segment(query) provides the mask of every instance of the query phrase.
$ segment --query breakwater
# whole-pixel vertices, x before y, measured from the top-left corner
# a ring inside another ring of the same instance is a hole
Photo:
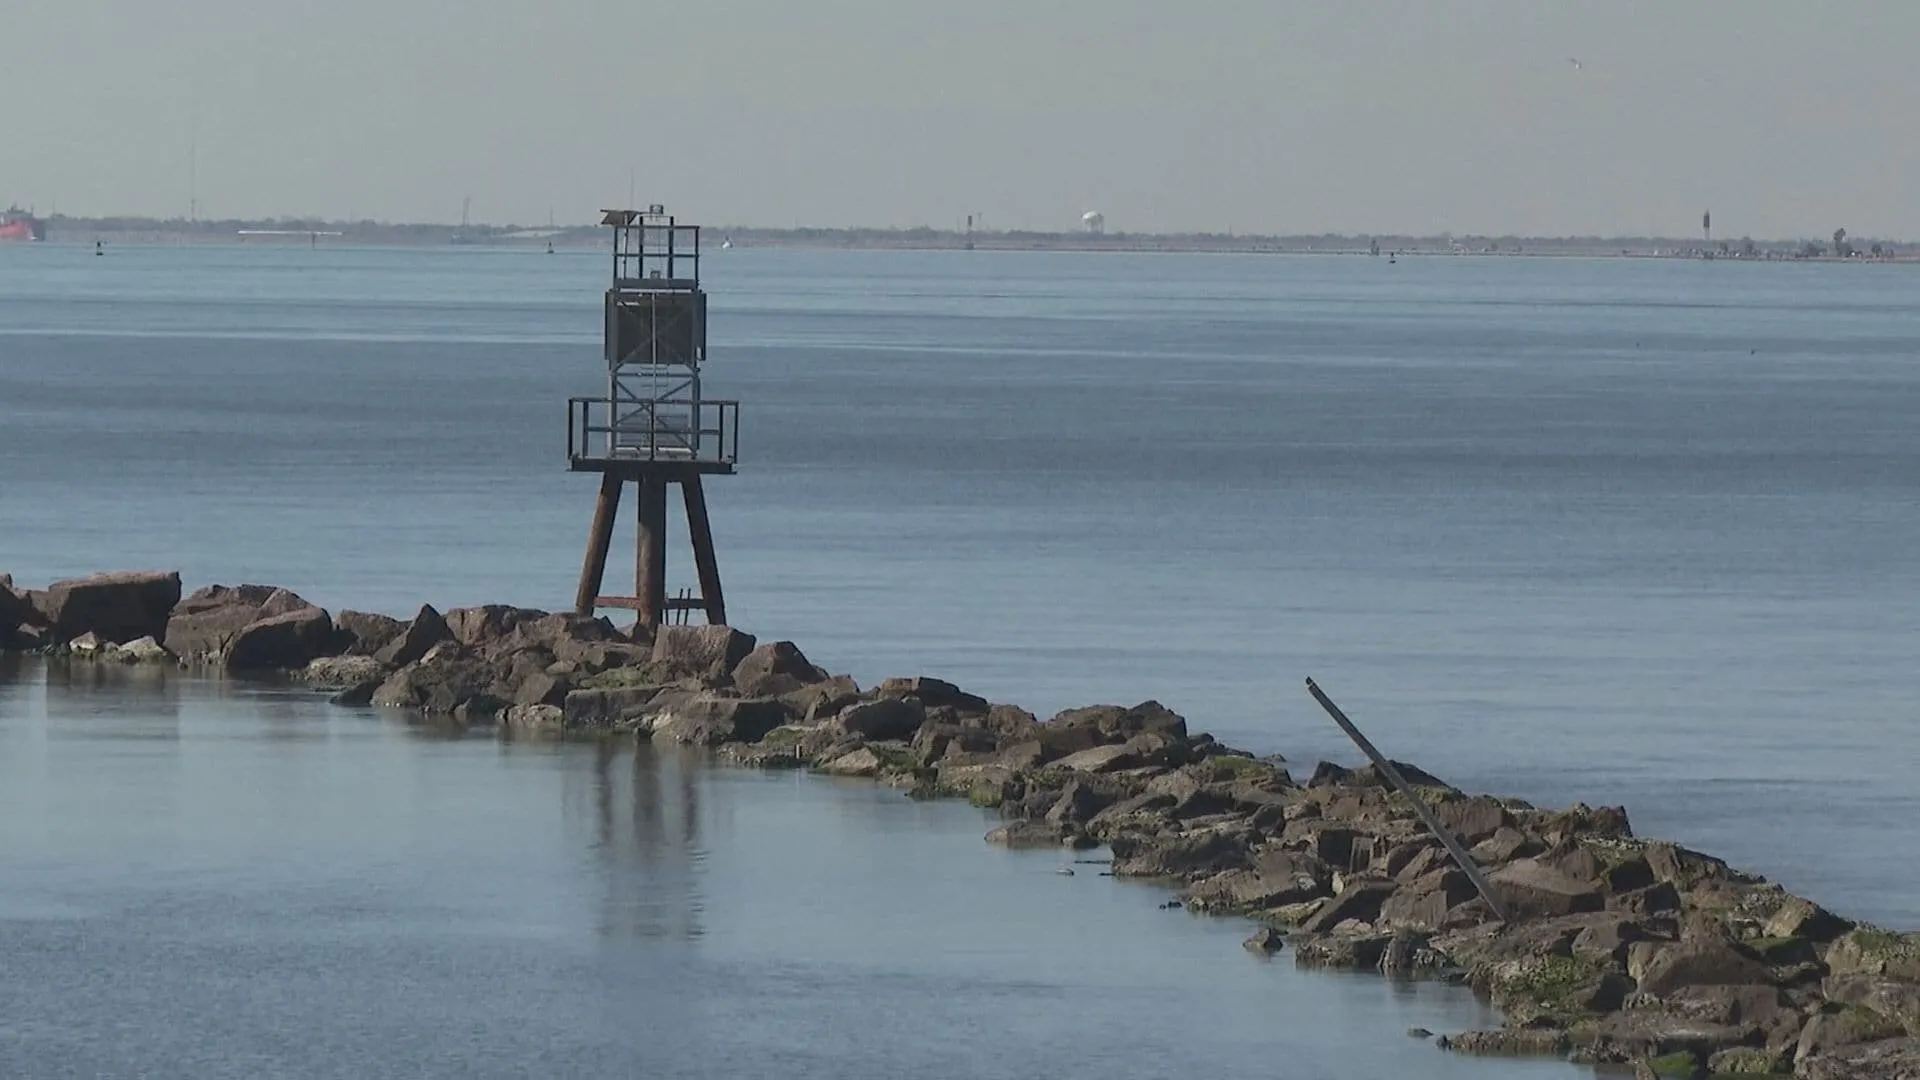
[[[319,609],[283,589],[215,586],[184,597],[177,574],[119,574],[0,594],[0,637],[9,648],[57,650],[98,662],[169,662],[291,674],[350,703],[375,702],[514,732],[566,732],[700,744],[737,763],[870,777],[924,797],[956,796],[1001,809],[996,842],[1112,849],[1114,874],[1168,880],[1189,907],[1257,919],[1251,947],[1291,953],[1297,961],[1464,982],[1492,998],[1509,1021],[1502,1031],[1448,1036],[1452,1050],[1562,1054],[1597,1062],[1639,1062],[1668,1075],[1794,1071],[1804,1076],[1897,1076],[1912,1068],[1916,940],[1856,925],[1700,853],[1632,837],[1624,810],[1548,809],[1455,791],[1434,777],[1402,767],[1498,887],[1511,921],[1498,924],[1410,811],[1370,770],[1299,770],[1222,746],[1158,704],[1073,709],[1045,721],[930,678],[891,679],[867,690],[815,668],[797,648],[716,627],[671,628],[652,641],[635,641],[606,621],[501,606],[419,612],[409,619]]]

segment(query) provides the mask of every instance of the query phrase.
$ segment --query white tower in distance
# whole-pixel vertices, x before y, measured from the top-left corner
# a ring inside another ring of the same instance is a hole
[[[1093,235],[1100,235],[1104,233],[1105,218],[1099,211],[1089,210],[1082,215],[1081,221],[1084,231]]]

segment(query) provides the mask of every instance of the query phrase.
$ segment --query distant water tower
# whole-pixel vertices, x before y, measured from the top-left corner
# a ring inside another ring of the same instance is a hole
[[[704,610],[709,623],[725,624],[725,608],[702,480],[704,475],[734,473],[738,447],[738,401],[704,399],[700,388],[706,348],[707,298],[699,283],[700,227],[679,224],[655,204],[644,210],[604,210],[602,224],[613,229],[613,274],[605,296],[604,353],[608,373],[605,397],[570,398],[568,454],[570,471],[601,473],[599,494],[575,602],[576,613],[587,615],[602,607],[635,609],[642,629],[656,631],[670,611]],[[627,481],[637,486],[636,585],[633,597],[600,595],[607,557],[622,492]],[[682,492],[701,596],[668,600],[665,594],[667,491],[676,484]]]
[[[1097,211],[1090,210],[1083,214],[1081,220],[1084,231],[1093,235],[1100,235],[1104,233],[1105,220],[1104,215]]]

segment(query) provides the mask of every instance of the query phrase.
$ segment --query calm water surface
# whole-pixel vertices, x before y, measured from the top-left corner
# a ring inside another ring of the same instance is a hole
[[[641,746],[525,745],[444,735],[368,710],[334,710],[309,694],[161,676],[17,665],[0,687],[0,1069],[6,1078],[515,1077],[1159,1077],[1198,1071],[1220,1077],[1569,1077],[1573,1070],[1534,1063],[1485,1068],[1402,1035],[1411,1024],[1442,1030],[1491,1022],[1463,993],[1372,978],[1317,976],[1243,952],[1244,924],[1158,910],[1161,891],[1102,879],[1093,865],[1065,878],[1058,853],[1008,853],[979,842],[988,817],[962,804],[920,805],[870,785],[715,767]]]
[[[795,638],[822,664],[867,679],[922,670],[1041,712],[1101,700],[1160,698],[1202,729],[1304,762],[1354,756],[1299,688],[1313,674],[1394,755],[1468,786],[1562,803],[1625,804],[1642,834],[1669,835],[1761,871],[1851,914],[1920,927],[1920,872],[1910,822],[1920,817],[1920,278],[1910,268],[1603,261],[733,251],[707,261],[714,306],[711,392],[744,400],[743,472],[710,491],[733,621],[763,636]],[[28,583],[109,566],[178,566],[194,582],[282,583],[335,609],[488,602],[564,607],[590,515],[591,480],[567,475],[562,398],[594,387],[604,261],[534,252],[123,248],[0,248],[0,567]],[[555,878],[503,855],[510,839],[566,851],[549,836],[501,830],[487,813],[543,797],[552,831],[569,821],[554,790],[592,774],[591,753],[429,741],[355,714],[305,713],[290,725],[325,739],[269,741],[281,698],[181,689],[168,708],[311,775],[313,805],[409,802],[407,814],[446,815],[420,841],[493,861],[460,894],[509,896]],[[1021,882],[1018,858],[977,850],[982,823],[960,808],[902,807],[888,794],[695,771],[702,815],[745,814],[756,799],[821,800],[811,814],[871,807],[864,831],[767,840],[758,828],[706,831],[700,865],[806,859],[821,879],[854,882],[868,859],[873,903],[911,909],[915,874],[956,866]],[[95,830],[42,882],[127,880],[142,830],[182,837],[171,858],[189,862],[221,832],[198,828],[172,798],[173,774],[132,770],[115,798],[152,809],[139,821],[89,798],[72,828]],[[1233,953],[1239,929],[1167,919],[1144,892],[1039,866],[1030,885],[988,882],[964,894],[1042,909],[1067,888],[1103,907],[1088,924],[1107,941],[1166,950],[1167,986],[1179,985],[1176,938],[1215,935]],[[272,788],[222,827],[268,821],[247,866],[356,882],[365,874],[358,812],[348,819],[272,804]],[[1263,978],[1257,1013],[1151,1015],[1222,1028],[1224,1071],[1266,1060],[1234,1039],[1297,1041],[1330,1029],[1316,988],[1287,1009],[1272,965],[1195,959],[1195,985]],[[385,1013],[451,1005],[415,975],[378,975],[381,956],[436,948],[428,921],[386,910],[352,929]],[[1006,925],[904,913],[897,969],[938,984],[950,943],[992,940]],[[1055,1032],[1060,1055],[1083,1052],[1074,1032],[1146,1016],[1117,989],[1052,998],[1017,1011]],[[790,951],[846,943],[792,897],[704,948],[763,932]],[[149,744],[133,737],[90,740],[64,713],[9,718],[13,738],[111,757]],[[1387,1068],[1400,1047],[1401,1018],[1358,1004],[1346,1044],[1380,1045]],[[154,921],[120,933],[186,932],[193,918],[137,894],[106,902]],[[10,745],[8,792],[28,776],[78,791],[93,766],[20,765]],[[516,1002],[547,1000],[561,975],[484,975]],[[381,778],[456,770],[468,801]],[[342,745],[389,764],[329,772]],[[839,1031],[867,1031],[857,1010],[813,1020]],[[173,747],[224,774],[203,739]],[[0,847],[4,881],[34,848]],[[550,916],[522,902],[504,934]],[[1138,902],[1143,934],[1103,906]],[[68,966],[136,985],[113,964]]]

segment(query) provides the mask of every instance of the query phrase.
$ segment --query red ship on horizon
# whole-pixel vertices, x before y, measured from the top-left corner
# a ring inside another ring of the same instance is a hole
[[[0,214],[0,242],[11,241],[41,241],[45,239],[45,223],[35,217],[29,212],[14,206]]]

